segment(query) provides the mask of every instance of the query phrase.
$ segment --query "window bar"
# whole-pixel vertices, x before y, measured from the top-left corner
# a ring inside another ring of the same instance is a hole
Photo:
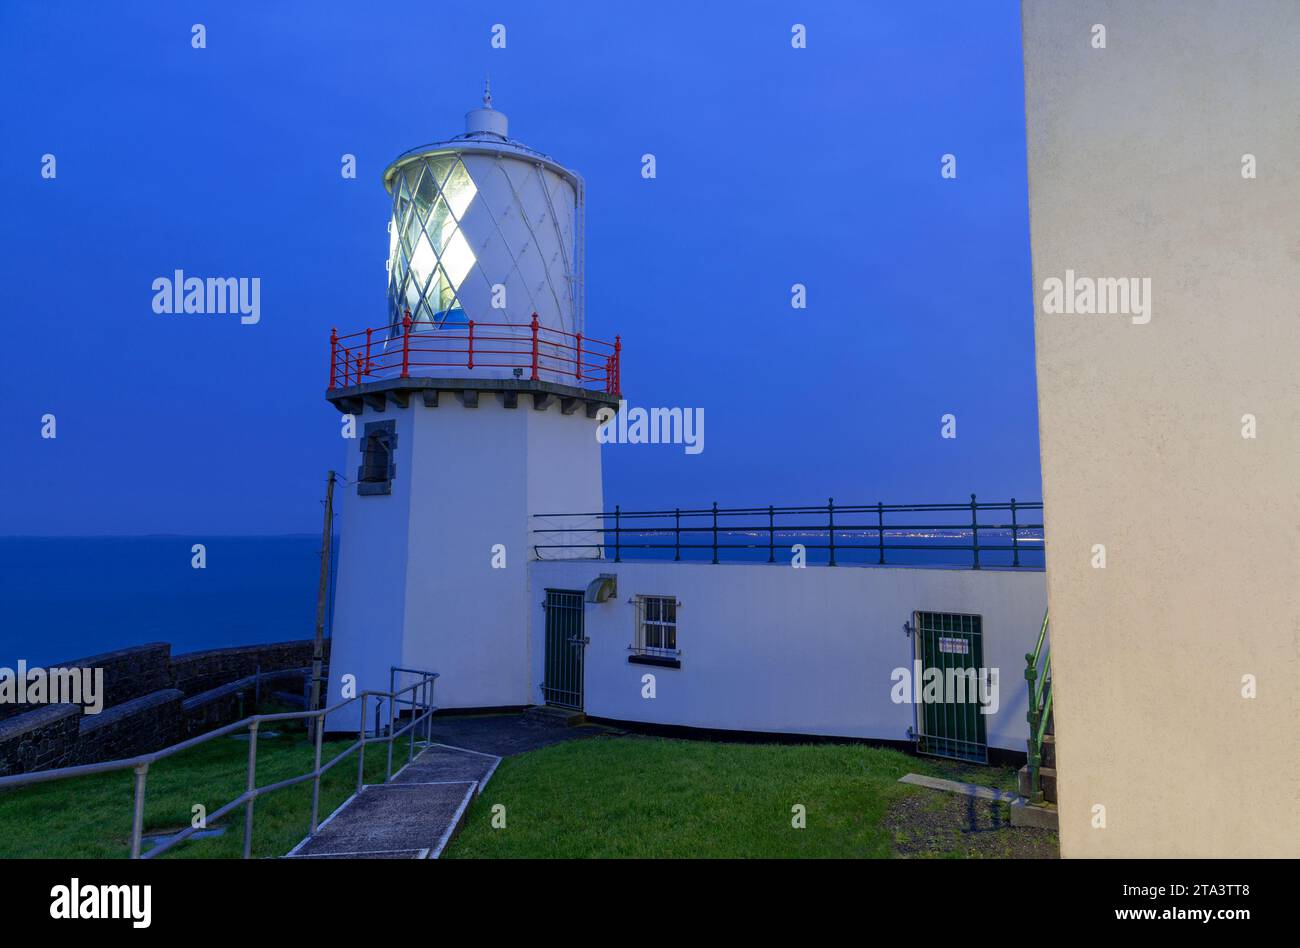
[[[833,508],[833,497],[828,499],[828,524],[829,546],[829,566],[836,566],[834,529]]]
[[[980,569],[977,510],[976,495],[972,492],[971,497],[972,533],[973,569]]]
[[[680,561],[680,508],[675,508],[675,552],[674,561]]]
[[[1012,528],[1013,566],[1017,567],[1020,566],[1018,543],[1018,532],[1016,512],[1016,501],[1013,496],[1010,503],[1010,508],[1012,523]]]
[[[877,507],[878,517],[878,550],[879,552],[878,561],[879,566],[885,564],[885,550],[883,532],[883,503],[878,501]]]
[[[771,504],[767,506],[767,563],[776,563],[776,513]]]

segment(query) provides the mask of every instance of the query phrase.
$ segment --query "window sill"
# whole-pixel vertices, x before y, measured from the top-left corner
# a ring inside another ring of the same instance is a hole
[[[632,654],[628,656],[628,663],[670,668],[681,668],[681,663],[680,659],[657,656]]]

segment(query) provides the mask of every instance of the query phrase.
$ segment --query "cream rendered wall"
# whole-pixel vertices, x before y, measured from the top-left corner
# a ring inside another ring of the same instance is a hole
[[[1055,678],[1061,849],[1064,856],[1300,856],[1300,167],[1300,4],[1290,0],[1135,2],[1025,0],[1022,4],[1040,427]],[[1042,283],[1070,268],[1080,275],[1152,278],[1151,322],[1136,326],[1128,316],[1045,314]],[[1258,178],[1243,179],[1242,155],[1257,156]],[[1243,414],[1257,418],[1258,438],[1242,438]],[[1242,697],[1244,675],[1257,676],[1258,697]],[[1106,545],[1106,568],[1092,567],[1094,543]],[[1093,24],[1105,25],[1106,48],[1092,47]],[[1094,828],[1095,805],[1105,806],[1105,828]]]

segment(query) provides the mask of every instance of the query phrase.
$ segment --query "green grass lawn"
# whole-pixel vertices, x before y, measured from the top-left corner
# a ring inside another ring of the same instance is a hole
[[[504,760],[468,814],[465,827],[446,852],[448,858],[519,857],[887,857],[897,854],[898,835],[884,819],[892,803],[910,795],[929,795],[939,800],[949,795],[897,783],[909,771],[1013,789],[1013,770],[954,765],[861,745],[754,745],[632,737],[604,737],[565,743]],[[798,803],[806,809],[806,828],[794,829],[792,808]],[[492,828],[493,806],[505,805],[506,828]],[[925,855],[957,854],[941,847]]]
[[[0,791],[0,858],[128,858],[133,808],[134,774],[129,770]],[[203,804],[209,814],[241,794],[246,786],[248,740],[229,736],[216,739],[151,766],[148,779],[145,814],[145,834],[180,830],[190,825],[193,804]],[[253,854],[258,857],[284,855],[307,834],[310,821],[311,781],[261,796],[255,804]],[[257,783],[260,787],[312,770],[314,750],[300,724],[263,725],[264,729],[280,731],[279,737],[258,736]],[[184,841],[159,858],[239,858],[242,854],[244,811],[242,807],[224,818],[224,836]],[[355,753],[324,775],[319,813],[322,821],[355,790],[358,760]],[[378,744],[366,747],[366,783],[382,781],[386,767],[386,745]],[[409,744],[405,736],[394,743],[394,771],[408,761]],[[321,761],[327,762],[352,741],[326,742]]]

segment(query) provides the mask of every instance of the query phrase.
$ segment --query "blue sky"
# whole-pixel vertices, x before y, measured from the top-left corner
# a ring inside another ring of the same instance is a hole
[[[388,203],[379,175],[400,151],[459,133],[490,71],[496,106],[509,115],[512,135],[584,174],[587,184],[587,333],[624,339],[623,390],[633,405],[703,407],[707,450],[687,456],[679,445],[608,445],[603,449],[606,502],[634,506],[911,502],[1040,497],[1018,3],[977,3],[751,3],[738,15],[719,4],[77,3],[5,4],[0,10],[0,189],[4,331],[0,351],[0,436],[5,448],[0,534],[286,533],[318,530],[323,477],[344,458],[337,413],[324,399],[329,332],[384,322]],[[152,281],[179,269],[193,275],[261,277],[261,322],[154,315]],[[791,23],[807,24],[808,48],[790,48]],[[956,414],[958,438],[940,439],[940,415]],[[807,285],[808,309],[791,309],[790,286]],[[58,439],[41,439],[41,415],[57,415]],[[958,178],[940,178],[942,154],[956,154]],[[342,154],[357,155],[357,179],[339,176]],[[207,49],[190,48],[193,23],[207,26]],[[657,179],[642,179],[640,157],[656,154]],[[506,25],[507,48],[490,48],[492,24]],[[57,156],[57,179],[40,177],[43,154]]]

